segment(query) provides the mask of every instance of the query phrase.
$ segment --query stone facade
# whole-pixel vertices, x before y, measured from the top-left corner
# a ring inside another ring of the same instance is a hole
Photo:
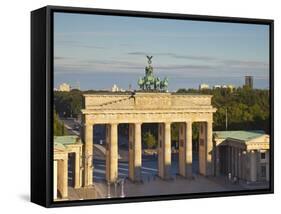
[[[82,185],[82,163],[81,159],[82,155],[82,144],[80,140],[77,136],[55,136],[54,143],[54,153],[53,166],[54,174],[53,172],[54,179],[53,177],[54,189],[54,199],[66,199],[68,196],[68,166],[69,162],[72,169],[73,178],[72,176],[73,183],[73,188],[80,188]],[[68,160],[72,158],[72,161]]]
[[[114,182],[118,177],[118,148],[117,141],[118,137],[117,126],[121,123],[128,123],[130,131],[129,142],[129,178],[132,180],[140,180],[141,156],[141,125],[145,123],[158,123],[158,175],[164,179],[169,178],[170,174],[171,156],[171,123],[181,123],[180,148],[180,175],[187,177],[192,177],[191,167],[192,161],[192,122],[202,122],[202,131],[200,139],[199,159],[200,165],[199,172],[204,175],[213,175],[212,142],[212,133],[213,113],[217,110],[211,106],[211,95],[196,95],[165,93],[150,93],[146,92],[126,93],[109,93],[84,94],[84,107],[82,110],[83,129],[81,134],[83,138],[85,159],[83,163],[84,167],[84,180],[83,185],[88,186],[92,185],[93,179],[92,177],[93,171],[92,161],[93,157],[93,126],[96,124],[106,124],[106,178],[108,182]]]
[[[219,175],[223,174],[250,182],[261,182],[270,180],[269,175],[269,159],[270,139],[269,135],[263,133],[259,131],[235,131],[225,132],[214,132],[215,138],[214,136],[216,163],[216,174]]]

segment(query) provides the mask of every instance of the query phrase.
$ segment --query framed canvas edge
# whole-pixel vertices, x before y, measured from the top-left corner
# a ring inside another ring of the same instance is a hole
[[[45,43],[46,47],[46,91],[45,95],[46,99],[46,115],[45,119],[46,129],[45,143],[46,153],[46,195],[45,194],[46,199],[45,204],[39,204],[48,207],[58,207],[75,206],[88,205],[111,204],[122,203],[145,202],[169,200],[190,199],[218,197],[241,196],[247,195],[268,194],[274,193],[274,20],[270,19],[259,19],[235,17],[200,15],[195,15],[172,13],[165,13],[141,11],[118,10],[106,9],[57,6],[50,6],[50,5],[37,10],[46,10],[46,39]],[[106,15],[139,17],[156,18],[172,19],[195,20],[199,21],[222,22],[236,23],[255,24],[269,25],[270,29],[269,28],[270,68],[270,139],[270,187],[267,189],[221,192],[198,193],[169,195],[135,197],[131,197],[120,199],[97,199],[87,200],[53,202],[52,179],[52,160],[53,156],[52,151],[53,146],[52,127],[52,118],[51,116],[53,112],[52,108],[53,88],[53,24],[53,12],[77,13],[84,14],[95,14]],[[30,173],[33,174],[34,170]]]

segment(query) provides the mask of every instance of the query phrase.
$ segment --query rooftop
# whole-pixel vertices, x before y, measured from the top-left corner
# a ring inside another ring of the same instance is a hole
[[[69,135],[65,136],[54,136],[54,144],[57,145],[61,144],[62,146],[72,144],[78,143],[80,138],[75,135]]]
[[[260,130],[255,130],[247,131],[239,130],[237,131],[216,131],[212,132],[216,135],[216,138],[220,139],[224,139],[228,138],[237,139],[243,141],[248,141],[259,137],[265,134],[264,131]]]

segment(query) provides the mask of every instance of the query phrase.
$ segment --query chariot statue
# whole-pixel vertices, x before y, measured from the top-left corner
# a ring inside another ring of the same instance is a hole
[[[162,80],[161,81],[159,77],[155,77],[153,73],[152,60],[153,56],[146,56],[148,60],[148,64],[145,68],[145,76],[141,78],[138,79],[138,84],[141,90],[146,91],[167,91],[168,87],[168,78],[166,77]]]

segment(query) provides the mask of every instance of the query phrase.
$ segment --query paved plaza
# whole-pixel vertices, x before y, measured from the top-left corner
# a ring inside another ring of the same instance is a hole
[[[212,192],[237,191],[250,189],[267,188],[265,184],[260,185],[256,184],[255,186],[240,182],[239,184],[235,184],[223,176],[215,177],[206,177],[198,174],[198,160],[194,154],[195,159],[193,162],[193,179],[187,179],[178,175],[178,155],[174,154],[172,156],[171,179],[164,180],[157,176],[157,156],[147,156],[143,155],[142,166],[142,180],[139,182],[131,182],[128,178],[128,162],[126,161],[119,160],[118,165],[118,182],[108,185],[105,178],[105,159],[94,159],[94,169],[93,177],[94,179],[93,186],[84,188],[76,189],[69,187],[69,200],[97,199],[102,198],[128,197],[161,195],[174,194],[182,194],[195,193]]]

